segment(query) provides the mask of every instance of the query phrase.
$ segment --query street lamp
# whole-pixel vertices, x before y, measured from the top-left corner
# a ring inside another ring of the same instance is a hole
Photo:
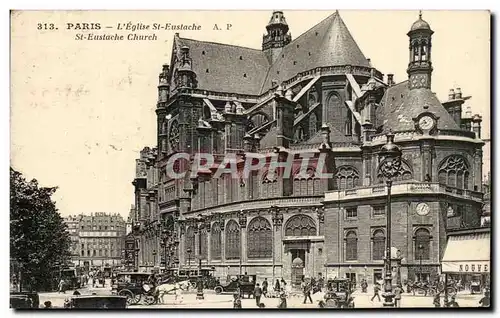
[[[197,219],[199,244],[198,245],[199,266],[198,273],[197,292],[196,299],[201,300],[205,299],[204,298],[203,287],[203,279],[201,274],[202,268],[202,253],[201,249],[202,237],[202,233],[201,233],[203,225],[203,217],[200,215],[198,215]]]
[[[349,265],[349,281],[352,286],[352,280],[353,282],[352,275],[352,267],[353,266]]]
[[[421,282],[423,281],[422,268],[422,259],[423,245],[421,244],[418,245],[419,255],[419,281]]]
[[[386,144],[382,148],[380,152],[380,171],[386,179],[387,189],[387,205],[386,228],[387,235],[386,244],[386,253],[384,261],[385,263],[385,285],[383,297],[384,297],[384,307],[394,307],[393,299],[395,295],[392,290],[392,278],[391,255],[391,195],[392,179],[399,174],[401,167],[401,159],[402,153],[399,147],[394,142],[394,134],[390,131],[386,136],[387,140]]]

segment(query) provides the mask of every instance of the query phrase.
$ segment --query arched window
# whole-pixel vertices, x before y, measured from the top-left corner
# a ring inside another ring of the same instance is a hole
[[[206,260],[208,257],[208,239],[207,230],[206,228],[202,228],[198,235],[202,236],[199,238],[200,242],[200,254],[201,258]]]
[[[373,260],[382,260],[384,257],[384,255],[386,240],[385,236],[384,231],[379,229],[380,230],[375,230],[373,233],[372,239],[373,243]]]
[[[449,186],[464,189],[469,189],[469,165],[467,161],[461,156],[455,155],[451,155],[444,159],[441,163],[438,170],[438,178],[440,183],[445,184]]]
[[[339,95],[334,93],[328,97],[326,108],[326,118],[323,118],[322,121],[331,123],[334,127],[338,128],[340,131],[344,131],[345,124],[347,119],[347,106],[343,104],[342,100]]]
[[[311,217],[301,214],[297,214],[299,215],[292,216],[287,222],[285,229],[285,236],[317,236],[317,229],[314,221]]]
[[[430,258],[430,240],[431,238],[430,233],[427,229],[423,228],[419,228],[415,233],[414,239],[415,243],[415,255],[417,260],[429,260]]]
[[[411,166],[405,161],[403,159],[401,162],[401,167],[400,169],[391,180],[396,181],[410,180],[413,178]],[[382,161],[378,168],[377,177],[379,183],[384,183],[386,179],[382,173],[381,168],[384,164],[384,161]]]
[[[301,166],[293,174],[294,178],[293,191],[293,195],[300,196],[313,195],[317,195],[322,193],[320,179],[316,175],[315,169],[312,167],[308,167],[305,172]]]
[[[230,220],[227,224],[225,231],[225,253],[226,251],[225,259],[239,259],[240,257],[241,244],[240,235],[240,229],[238,223],[234,220]]]
[[[346,233],[345,242],[345,260],[349,261],[352,260],[357,260],[357,235],[355,231],[351,230]]]
[[[217,221],[212,225],[211,232],[211,247],[210,245],[211,251],[211,259],[216,260],[220,260],[221,258],[221,230],[220,225]]]
[[[273,175],[268,175],[268,172],[265,172],[262,179],[261,192],[261,198],[275,197],[278,196],[278,171],[275,171]]]
[[[271,225],[269,221],[263,217],[258,216],[251,220],[248,226],[248,234],[247,238],[248,246],[248,259],[256,259],[271,258],[273,246],[272,245],[272,230]]]
[[[359,175],[358,170],[351,166],[342,166],[338,167],[337,172],[335,175],[336,180],[338,189],[341,190],[350,189],[358,186],[359,184]]]
[[[317,117],[315,113],[311,113],[309,116],[309,138],[312,138],[316,133],[318,129],[318,122]]]
[[[189,226],[186,231],[185,246],[186,257],[187,256],[193,258],[196,252],[195,247],[195,231],[193,226]]]

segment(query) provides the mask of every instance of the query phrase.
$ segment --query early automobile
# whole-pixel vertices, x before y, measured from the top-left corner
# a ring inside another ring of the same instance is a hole
[[[227,293],[233,293],[239,290],[241,296],[243,299],[246,294],[249,299],[253,295],[255,287],[256,281],[256,275],[238,275],[229,277],[229,282],[223,285],[222,284],[215,287],[214,290],[216,294]]]
[[[84,309],[125,309],[127,306],[127,297],[123,296],[111,295],[86,295],[84,296],[76,296],[72,297],[69,303],[69,308]]]
[[[345,278],[336,278],[332,280],[328,280],[327,285],[327,290],[324,296],[324,300],[319,301],[319,308],[355,308],[353,295],[352,297],[353,288],[353,284],[349,279]]]
[[[127,305],[133,305],[139,303],[141,299],[142,295],[147,295],[152,292],[149,288],[147,291],[144,287],[147,284],[149,277],[153,275],[152,273],[148,272],[118,272],[117,275],[117,279],[115,283],[112,287],[112,293],[121,296],[125,296],[127,299]],[[146,299],[148,303],[152,300],[148,296]]]
[[[482,292],[482,285],[479,277],[474,277],[470,284],[470,292],[471,294],[480,293]]]
[[[81,283],[77,268],[71,267],[69,268],[64,268],[60,270],[60,278],[58,279],[63,279],[64,281],[64,289],[67,290],[71,290],[75,289],[80,288]]]

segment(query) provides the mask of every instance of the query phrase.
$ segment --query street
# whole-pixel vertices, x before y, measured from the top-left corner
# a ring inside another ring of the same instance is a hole
[[[128,309],[142,309],[147,308],[152,309],[185,308],[232,308],[233,304],[233,298],[232,294],[227,294],[217,295],[212,291],[205,291],[204,296],[205,300],[196,300],[196,291],[191,291],[183,295],[183,301],[175,300],[173,295],[164,296],[165,304],[153,305],[150,306],[140,303],[136,305],[129,306]],[[433,297],[420,295],[402,294],[401,307],[416,308],[434,307],[433,302]],[[373,294],[356,291],[353,293],[356,308],[383,308],[383,300],[382,296],[380,303],[376,298],[373,302],[370,300]],[[40,305],[49,299],[54,307],[63,307],[64,299],[68,297],[72,297],[72,292],[68,291],[64,294],[55,292],[49,293],[40,293]],[[317,308],[319,298],[313,295],[313,304],[309,303],[303,305],[303,299],[302,294],[298,293],[290,295],[287,300],[288,308]],[[466,292],[462,292],[457,295],[456,299],[460,307],[479,307],[479,301],[483,296],[479,294],[471,295]],[[82,295],[90,295],[95,292],[98,295],[111,295],[109,288],[85,288],[79,290]],[[261,302],[265,304],[266,308],[277,308],[279,303],[279,298],[268,298],[262,297]],[[242,308],[258,308],[254,299],[245,299],[242,299]],[[440,301],[443,302],[443,296]]]

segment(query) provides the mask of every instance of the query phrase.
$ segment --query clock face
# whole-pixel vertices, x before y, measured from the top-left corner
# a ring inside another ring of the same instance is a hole
[[[419,215],[423,216],[427,215],[430,211],[430,208],[428,204],[423,202],[421,203],[419,203],[416,208],[416,213]]]
[[[421,117],[419,121],[419,125],[421,129],[423,129],[427,130],[433,127],[434,123],[434,121],[432,117],[426,115],[426,116]]]

